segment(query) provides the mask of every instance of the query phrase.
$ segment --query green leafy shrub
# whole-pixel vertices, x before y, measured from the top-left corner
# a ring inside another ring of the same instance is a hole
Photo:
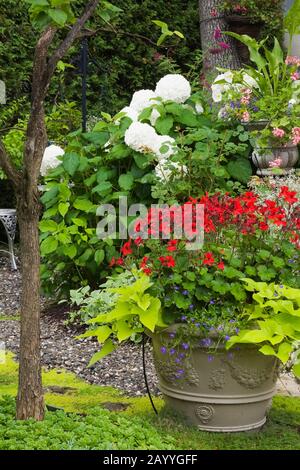
[[[99,204],[118,204],[118,197],[127,196],[128,207],[137,202],[148,205],[157,201],[164,202],[185,200],[188,195],[202,194],[213,189],[224,191],[240,186],[240,183],[231,181],[231,175],[240,181],[247,182],[252,170],[247,158],[247,134],[242,126],[237,129],[227,127],[221,122],[215,125],[215,117],[209,106],[204,104],[203,114],[196,111],[200,93],[191,96],[185,104],[161,99],[152,105],[148,104],[140,114],[139,121],[135,123],[122,111],[113,118],[105,112],[92,131],[84,134],[76,133],[71,137],[61,164],[49,175],[42,201],[46,209],[41,222],[41,252],[43,257],[42,278],[45,292],[64,291],[64,295],[71,288],[89,284],[94,290],[108,273],[108,265],[112,259],[118,256],[119,240],[99,239],[95,233],[99,218],[96,213]],[[133,127],[138,142],[140,138],[139,131],[135,131],[136,124],[151,132],[157,140],[162,139],[161,147],[155,151],[149,147],[153,142],[135,150],[125,143],[126,137]],[[159,177],[157,173],[159,155],[169,166],[167,179]],[[153,111],[159,114],[153,128],[149,125]],[[165,138],[172,147],[162,145]],[[128,224],[135,217],[127,217]]]
[[[53,140],[57,144],[66,145],[66,136],[80,126],[81,119],[81,115],[74,102],[63,102],[53,106],[46,117],[46,123],[48,138],[51,142]],[[8,154],[12,156],[12,160],[17,168],[21,168],[23,161],[23,155],[25,138],[28,116],[25,114],[23,118],[19,118],[16,122],[5,134],[2,140],[7,150]],[[7,178],[0,167],[0,179]],[[11,107],[12,114],[15,108]]]

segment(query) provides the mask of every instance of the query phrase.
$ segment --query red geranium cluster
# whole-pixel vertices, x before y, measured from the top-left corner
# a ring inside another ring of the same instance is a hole
[[[250,237],[260,239],[277,234],[277,238],[288,240],[300,250],[300,204],[295,191],[291,191],[288,187],[283,186],[280,191],[278,201],[267,199],[262,202],[257,195],[249,191],[237,196],[216,194],[211,196],[207,194],[198,199],[191,198],[183,205],[170,208],[163,208],[153,207],[149,210],[146,218],[138,220],[135,227],[136,238],[128,240],[122,247],[120,258],[112,261],[111,265],[122,264],[122,260],[142,248],[143,254],[149,240],[157,239],[159,248],[155,253],[155,259],[151,256],[143,256],[139,266],[146,274],[151,274],[154,264],[169,268],[176,266],[175,254],[185,247],[186,240],[199,235],[199,230],[204,231],[204,249],[197,252],[194,256],[204,266],[215,266],[222,271],[225,267],[221,254],[223,246],[228,244],[228,234],[234,232],[240,237]],[[217,255],[210,250],[204,250],[211,243],[220,247]],[[204,208],[203,225],[199,223],[199,219],[203,213],[199,210],[200,206]],[[178,239],[178,231],[181,227],[183,236]]]

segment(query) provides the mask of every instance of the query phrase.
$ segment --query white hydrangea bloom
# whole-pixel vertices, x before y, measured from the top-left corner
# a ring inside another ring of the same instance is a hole
[[[163,99],[164,102],[169,100],[174,101],[177,103],[184,103],[191,95],[191,87],[189,81],[179,74],[168,74],[162,78],[161,78],[157,84],[155,91],[156,95]]]
[[[160,136],[158,135],[156,139],[155,146],[155,153],[159,161],[160,160],[167,160],[170,156],[175,154],[177,150],[175,142],[175,139],[167,135]],[[168,148],[167,152],[162,153],[160,149],[164,146],[167,146]]]
[[[125,107],[117,114],[124,113],[124,116],[122,117],[126,117],[125,116],[129,118],[134,122],[138,121],[138,114],[139,114],[135,109],[128,106]],[[115,124],[119,125],[120,123],[120,119],[122,118],[118,118],[115,122]]]
[[[143,153],[154,153],[157,149],[157,140],[158,136],[154,128],[148,124],[139,122],[133,122],[130,126],[125,133],[125,141],[126,145],[136,151]]]
[[[152,90],[148,89],[143,89],[134,93],[129,107],[135,110],[138,114],[140,113],[146,108],[152,105],[157,95]]]
[[[242,78],[243,76],[243,82],[251,88],[259,88],[259,86],[256,80],[248,74],[247,73],[243,73]]]
[[[195,106],[195,109],[198,114],[202,114],[204,111],[203,104],[202,106],[201,102],[197,102]]]
[[[187,167],[176,162],[167,162],[166,160],[162,160],[155,168],[155,174],[157,178],[161,181],[169,181],[170,177],[173,176],[176,178],[183,176],[181,175],[187,173]]]
[[[41,165],[40,173],[44,178],[48,173],[49,171],[56,168],[61,162],[57,157],[60,156],[64,155],[64,150],[60,147],[56,145],[52,144],[50,146],[46,147],[43,157]]]

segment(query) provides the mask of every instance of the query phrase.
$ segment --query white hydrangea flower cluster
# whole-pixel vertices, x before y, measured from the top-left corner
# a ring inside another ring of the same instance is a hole
[[[250,89],[255,88],[259,88],[257,81],[246,72],[242,72],[242,76],[240,81],[238,82],[235,81],[235,72],[229,70],[224,73],[218,75],[215,79],[211,87],[212,93],[212,97],[214,102],[222,102],[224,97],[224,92],[228,92],[226,98],[226,99],[230,98],[230,91],[234,93],[240,91],[242,88],[249,87]]]
[[[128,107],[123,108],[121,112],[131,119],[132,123],[125,133],[125,144],[137,152],[154,154],[158,162],[155,171],[157,177],[164,180],[169,179],[174,169],[181,173],[186,170],[179,163],[170,162],[170,157],[178,151],[175,140],[171,137],[167,135],[159,135],[154,128],[157,120],[161,115],[154,105],[167,101],[173,101],[179,104],[183,104],[191,97],[191,87],[189,82],[182,75],[176,74],[168,74],[158,81],[155,90],[145,89],[135,92]],[[142,111],[150,106],[154,106],[150,116],[150,124],[139,122],[138,118]],[[200,114],[204,111],[202,104],[198,102],[195,107],[196,112]],[[121,118],[117,118],[115,122],[118,126]]]
[[[40,173],[44,178],[48,174],[50,170],[54,169],[62,162],[57,157],[64,155],[64,150],[60,147],[56,145],[52,144],[45,149],[41,165]]]

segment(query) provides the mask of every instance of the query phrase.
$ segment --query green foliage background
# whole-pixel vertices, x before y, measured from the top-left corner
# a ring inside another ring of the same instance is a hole
[[[89,47],[90,53],[88,87],[88,104],[89,114],[99,115],[100,111],[116,112],[128,102],[132,93],[140,88],[149,88],[168,70],[173,69],[169,61],[166,67],[160,65],[164,58],[168,58],[184,70],[188,70],[188,64],[193,62],[195,49],[200,48],[198,9],[198,0],[175,0],[169,3],[162,0],[129,1],[119,0],[113,4],[124,10],[114,24],[113,31],[96,13],[87,26],[88,29],[97,30],[97,34],[89,38]],[[21,0],[8,0],[1,5],[0,20],[0,78],[6,82],[8,102],[28,94],[30,90],[31,67],[34,46],[39,32],[32,30],[28,15],[28,4]],[[78,64],[80,56],[80,45],[78,41],[64,60],[77,68],[73,69],[67,68],[62,79],[58,76],[53,82],[50,93],[51,101],[60,100],[80,101],[81,95],[80,76],[78,72]],[[155,44],[160,34],[160,30],[150,20],[159,19],[168,23],[172,29],[179,29],[186,36],[184,41],[173,40],[166,42],[166,47],[157,47]],[[74,1],[75,13],[78,17],[86,2],[83,0]],[[158,52],[163,56],[160,60],[154,55]],[[134,36],[141,34],[145,39]]]

